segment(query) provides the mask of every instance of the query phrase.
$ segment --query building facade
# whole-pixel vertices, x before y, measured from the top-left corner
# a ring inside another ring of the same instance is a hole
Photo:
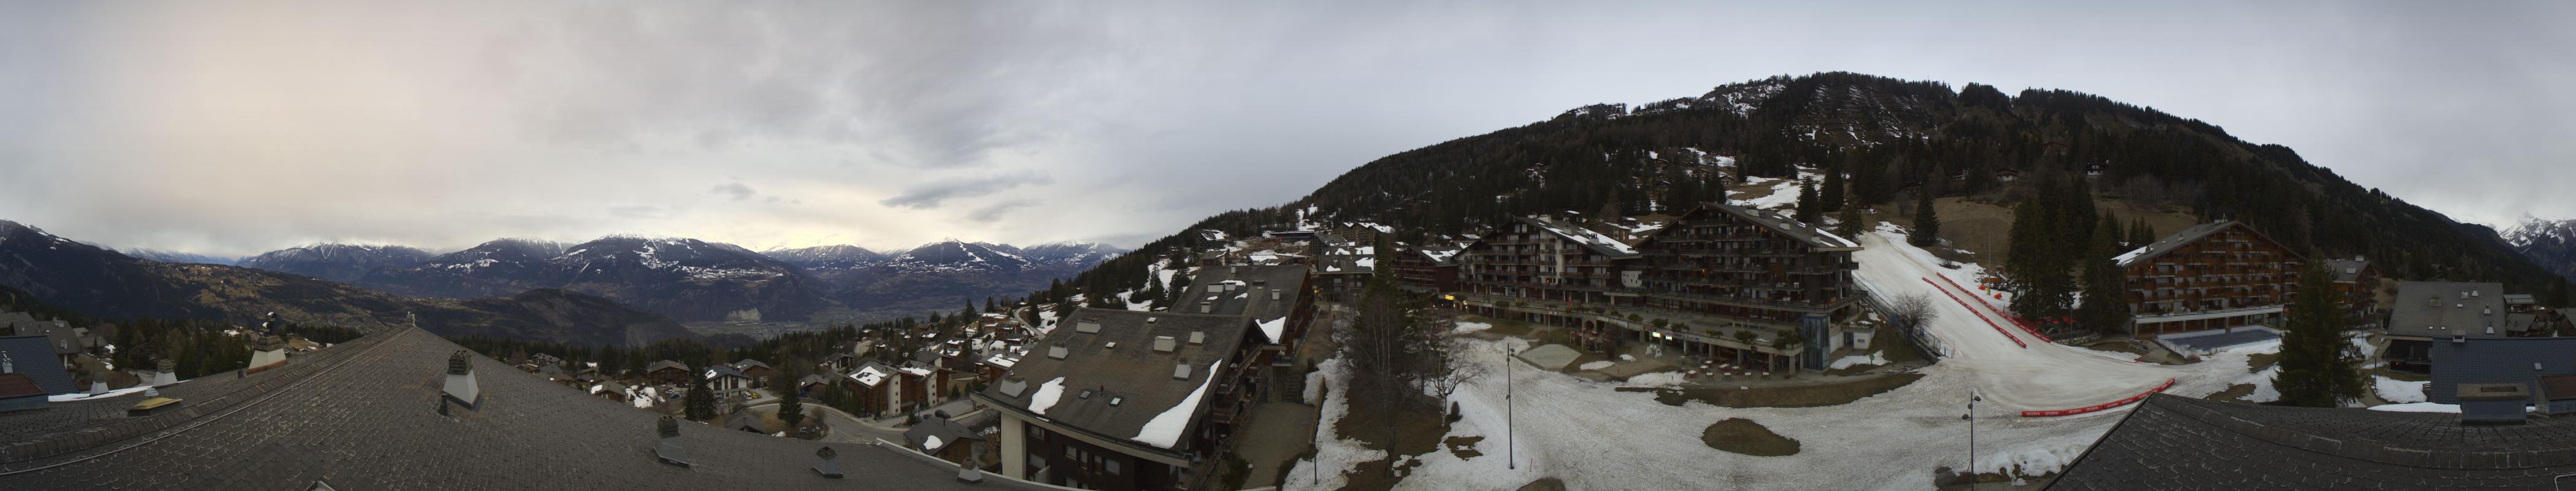
[[[2127,273],[2129,302],[2134,316],[2133,335],[2150,338],[2164,334],[2257,325],[2277,325],[2294,294],[2304,258],[2238,221],[2226,220],[2195,226],[2118,257],[2116,261]]]
[[[1831,352],[1867,337],[1849,324],[1861,313],[1863,292],[1854,281],[1856,243],[1769,212],[1722,204],[1707,204],[1672,219],[1663,228],[1630,245],[1573,224],[1542,217],[1520,219],[1486,235],[1459,253],[1458,298],[1464,310],[1491,317],[1574,328],[1586,344],[1645,342],[1666,344],[1691,353],[1759,359],[1774,370],[1821,369]]]

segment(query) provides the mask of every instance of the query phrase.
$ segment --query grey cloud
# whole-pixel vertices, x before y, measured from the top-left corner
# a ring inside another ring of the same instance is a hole
[[[2576,2],[2479,2],[2476,7],[2332,2],[2064,6],[2030,1],[1893,4],[1860,9],[1802,3],[1566,5],[1508,0],[1473,4],[1131,2],[1017,3],[869,1],[740,4],[491,2],[469,8],[366,2],[309,2],[287,9],[242,9],[228,2],[0,2],[0,216],[113,246],[238,255],[330,237],[382,238],[438,247],[536,233],[575,237],[644,231],[744,243],[781,243],[862,232],[875,248],[952,236],[1019,243],[1089,237],[1130,244],[1171,233],[1210,213],[1292,201],[1352,167],[1392,153],[1541,120],[1582,103],[1657,101],[1769,75],[1845,70],[1904,78],[2078,90],[2215,123],[2252,142],[2283,144],[2357,182],[2462,218],[2576,217],[2576,202],[2546,183],[2576,182],[2576,92],[2555,89],[2576,75],[2576,59],[2553,52],[2576,44]],[[736,206],[681,207],[663,199],[738,199]],[[1711,30],[1708,19],[1765,18],[1757,24]],[[295,196],[238,193],[238,189],[297,188]],[[531,224],[506,217],[575,209]]]
[[[1002,201],[991,203],[976,209],[967,215],[968,220],[979,222],[992,222],[1002,217],[1004,213],[1016,209],[1036,205],[1038,201],[1031,199],[1011,199]]]
[[[739,183],[727,183],[713,187],[710,192],[716,194],[726,196],[735,201],[741,201],[749,198],[755,194],[755,191],[746,185]],[[774,203],[775,197],[771,197]]]
[[[880,201],[884,206],[914,209],[936,209],[944,201],[957,198],[971,198],[989,195],[1027,184],[1049,182],[1043,175],[1007,175],[981,178],[942,180],[912,187],[893,197]]]
[[[658,219],[670,216],[670,212],[661,207],[642,205],[625,205],[623,206],[615,206],[608,208],[610,215],[618,218],[635,219]]]

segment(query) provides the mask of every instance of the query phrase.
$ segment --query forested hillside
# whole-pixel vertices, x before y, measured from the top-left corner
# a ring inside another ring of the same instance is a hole
[[[1702,96],[1643,104],[1634,110],[1617,103],[1576,108],[1547,120],[1389,155],[1345,173],[1308,196],[1281,207],[1227,212],[1190,226],[1241,235],[1293,220],[1290,210],[1313,208],[1316,220],[1392,223],[1404,238],[1469,231],[1522,213],[1652,213],[1684,203],[1722,199],[1726,177],[1787,177],[1808,166],[1809,172],[1849,174],[1850,202],[1881,206],[1929,193],[1939,196],[1991,196],[2018,202],[2032,183],[2085,181],[2096,196],[2184,210],[2205,218],[2238,218],[2311,257],[2367,256],[2385,273],[2398,278],[2502,281],[2517,291],[2546,292],[2562,280],[2518,255],[2491,228],[2463,223],[2351,182],[2279,145],[2254,144],[2234,138],[2217,125],[2077,92],[2033,89],[2010,96],[1993,87],[1970,82],[1956,92],[1941,82],[1900,80],[1852,73],[1827,73],[1723,85]],[[1165,256],[1195,236],[1186,232],[1159,240],[1089,272],[1044,298],[1059,298],[1070,291],[1110,292],[1144,285],[1146,261]],[[2004,169],[2020,179],[1998,179]]]

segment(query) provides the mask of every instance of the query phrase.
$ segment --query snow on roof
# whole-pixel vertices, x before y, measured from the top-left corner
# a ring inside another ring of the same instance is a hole
[[[1284,331],[1284,324],[1288,317],[1283,316],[1275,319],[1259,322],[1258,327],[1267,335],[1269,339],[1275,340],[1280,339]]]
[[[888,375],[885,371],[881,370],[879,365],[872,364],[862,367],[848,376],[861,384],[869,386],[874,386],[879,384]]]
[[[1065,378],[1060,376],[1042,384],[1037,392],[1032,395],[1029,407],[1031,412],[1042,415],[1059,401],[1065,388],[1064,384]]]
[[[927,436],[922,446],[925,450],[936,451],[942,447],[943,443],[939,436]]]
[[[1638,250],[1604,234],[1546,217],[1529,217],[1522,220],[1566,239],[1576,242],[1603,254],[1615,256],[1632,256],[1640,254]]]
[[[911,366],[907,366],[899,369],[904,372],[916,376],[927,376],[933,373],[932,369]]]
[[[1154,417],[1145,424],[1133,440],[1166,449],[1173,448],[1187,428],[1209,386],[1219,377],[1213,375],[1223,362],[1221,360],[1207,367],[1207,373],[1212,374],[1203,380],[1201,385],[1177,404]]]

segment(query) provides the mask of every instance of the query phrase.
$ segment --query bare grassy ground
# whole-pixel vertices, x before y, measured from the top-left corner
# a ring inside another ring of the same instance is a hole
[[[1998,265],[2007,260],[2008,239],[2013,213],[2007,203],[1985,201],[1985,197],[1938,198],[1934,204],[1942,226],[1942,238],[1959,248],[1974,253],[1972,261],[1988,265]],[[2147,209],[2115,199],[2096,198],[2096,209],[2112,211],[2124,225],[2130,220],[2144,218],[2161,237],[2197,224],[2199,220],[2185,210]],[[1909,227],[1913,226],[1913,213],[1909,210],[1903,213],[1892,213],[1877,215],[1882,218]],[[1882,209],[1894,210],[1890,205]]]
[[[1765,457],[1794,455],[1800,451],[1800,442],[1777,434],[1758,423],[1742,418],[1729,418],[1712,424],[1703,431],[1703,442],[1714,449],[1740,454]]]
[[[1689,400],[1729,408],[1786,408],[1819,407],[1841,405],[1908,385],[1924,376],[1918,373],[1903,373],[1857,381],[1816,385],[1743,389],[1653,387],[1620,387],[1615,390],[1634,392],[1655,392],[1658,402],[1679,407]]]

